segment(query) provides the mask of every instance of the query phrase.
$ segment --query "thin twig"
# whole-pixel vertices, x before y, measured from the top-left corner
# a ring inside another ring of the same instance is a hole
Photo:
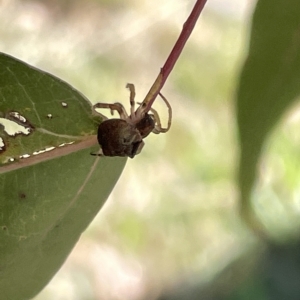
[[[142,103],[140,107],[144,112],[148,112],[150,110],[153,103],[157,96],[160,92],[164,84],[173,68],[181,53],[192,31],[207,0],[197,0],[197,1],[191,13],[186,21],[183,26],[181,33],[174,46],[164,65],[161,69],[159,74],[148,93]]]

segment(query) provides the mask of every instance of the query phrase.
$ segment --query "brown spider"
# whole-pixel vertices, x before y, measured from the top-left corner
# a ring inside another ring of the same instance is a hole
[[[91,155],[104,156],[127,156],[131,158],[140,153],[144,145],[143,139],[148,136],[152,132],[156,134],[167,132],[170,129],[172,116],[172,110],[170,105],[164,96],[159,93],[159,94],[168,107],[169,118],[167,128],[162,127],[158,113],[154,109],[150,109],[151,113],[148,113],[145,108],[147,103],[143,102],[142,104],[138,103],[139,107],[135,111],[135,88],[133,84],[127,84],[126,87],[130,92],[130,115],[128,115],[124,107],[121,103],[107,104],[109,103],[96,103],[92,108],[107,108],[111,110],[111,115],[115,110],[120,114],[120,119],[109,119],[101,114],[104,120],[100,125],[99,124],[97,137],[101,148],[99,152]]]

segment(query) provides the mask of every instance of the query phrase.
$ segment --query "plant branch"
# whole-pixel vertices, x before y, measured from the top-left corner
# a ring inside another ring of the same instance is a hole
[[[195,5],[191,13],[188,18],[184,24],[180,35],[175,44],[164,65],[161,69],[159,74],[148,93],[142,103],[141,107],[144,112],[148,112],[167,79],[182,51],[192,31],[207,0],[197,0]]]

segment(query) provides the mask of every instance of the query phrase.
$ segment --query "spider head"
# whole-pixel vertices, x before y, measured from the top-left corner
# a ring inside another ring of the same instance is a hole
[[[135,125],[137,129],[140,133],[142,137],[143,138],[147,137],[153,130],[155,127],[155,119],[153,115],[151,114],[146,113],[142,119],[135,124],[137,125]]]

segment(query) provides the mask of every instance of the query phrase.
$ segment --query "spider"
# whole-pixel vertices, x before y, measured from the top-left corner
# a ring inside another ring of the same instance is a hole
[[[98,153],[91,153],[92,155],[101,156],[127,156],[131,158],[140,153],[144,145],[143,139],[148,136],[152,132],[156,134],[167,132],[170,129],[172,116],[172,110],[170,105],[166,98],[161,94],[159,94],[167,106],[169,115],[167,128],[162,128],[160,118],[156,110],[150,108],[150,113],[145,109],[146,105],[145,101],[142,103],[138,103],[139,107],[135,111],[135,88],[133,84],[128,83],[126,86],[130,92],[130,115],[128,115],[124,107],[121,103],[115,103],[111,104],[107,103],[96,103],[93,107],[94,109],[99,108],[105,108],[110,109],[112,116],[115,110],[119,113],[120,119],[113,118],[109,119],[101,114],[104,120],[99,126],[98,129],[97,138],[101,148]]]

